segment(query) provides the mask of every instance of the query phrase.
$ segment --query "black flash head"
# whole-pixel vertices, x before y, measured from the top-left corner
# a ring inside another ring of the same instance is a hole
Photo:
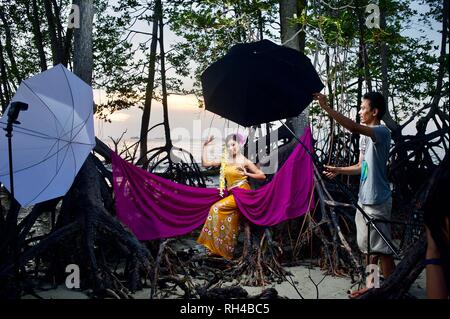
[[[8,123],[20,124],[20,122],[17,122],[18,114],[19,116],[20,111],[26,111],[28,108],[28,104],[23,102],[17,101],[11,103],[7,116],[8,116]]]

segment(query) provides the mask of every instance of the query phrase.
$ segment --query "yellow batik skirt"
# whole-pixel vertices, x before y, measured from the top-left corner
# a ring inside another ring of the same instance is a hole
[[[232,259],[235,245],[237,240],[239,224],[239,211],[233,195],[229,195],[212,205],[200,235],[197,240],[197,242],[207,247],[211,253],[219,255],[227,259]],[[249,183],[244,183],[240,188],[250,189]]]

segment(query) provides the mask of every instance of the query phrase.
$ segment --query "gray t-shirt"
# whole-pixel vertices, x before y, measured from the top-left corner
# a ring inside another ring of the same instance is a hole
[[[362,204],[369,205],[375,205],[383,203],[390,198],[391,192],[387,176],[387,163],[389,155],[391,136],[389,129],[383,125],[373,126],[374,132],[374,140],[367,136],[362,135],[360,138],[360,150],[364,157],[361,166],[361,174],[359,194],[359,200]]]

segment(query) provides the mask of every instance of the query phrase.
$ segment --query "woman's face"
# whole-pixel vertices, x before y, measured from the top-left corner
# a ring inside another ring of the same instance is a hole
[[[235,156],[237,155],[240,150],[240,146],[238,142],[231,139],[227,143],[227,148],[230,155]]]

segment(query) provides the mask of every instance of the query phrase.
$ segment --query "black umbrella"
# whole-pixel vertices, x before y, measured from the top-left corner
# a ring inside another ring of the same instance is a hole
[[[248,43],[240,43],[233,46],[226,55],[208,67],[201,76],[204,100],[206,109],[221,116],[246,127],[299,115],[311,102],[313,98],[312,94],[321,91],[324,87],[309,58],[299,51],[278,45],[268,40],[263,40],[258,42]]]

